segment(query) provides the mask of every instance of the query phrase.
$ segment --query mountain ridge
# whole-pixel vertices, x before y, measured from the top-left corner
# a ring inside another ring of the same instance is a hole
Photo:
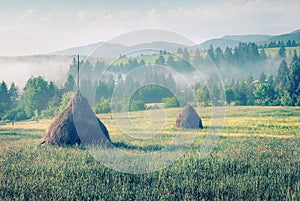
[[[130,46],[119,44],[104,42],[98,42],[85,45],[77,47],[68,48],[47,54],[50,55],[59,55],[70,56],[79,54],[81,55],[88,56],[92,54],[93,56],[103,58],[109,58],[118,57],[125,54],[146,48],[155,50],[156,49],[165,49],[168,51],[175,53],[178,47],[187,48],[193,51],[198,48],[204,49],[208,49],[210,45],[224,49],[227,47],[231,47],[232,48],[237,47],[239,43],[244,42],[246,43],[251,42],[257,43],[259,45],[263,45],[275,40],[275,42],[282,41],[285,43],[289,40],[294,40],[298,43],[300,43],[300,28],[292,32],[278,35],[253,34],[239,35],[226,35],[220,38],[216,38],[205,41],[197,45],[193,46],[189,46],[177,43],[172,42],[156,41],[144,43],[139,44]],[[100,46],[103,48],[96,48]]]

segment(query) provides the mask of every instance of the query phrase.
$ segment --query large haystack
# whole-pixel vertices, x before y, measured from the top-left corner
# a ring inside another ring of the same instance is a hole
[[[181,128],[187,128],[196,129],[200,128],[202,129],[203,127],[201,119],[197,113],[194,109],[190,104],[187,104],[182,110],[178,117],[176,121],[176,127]]]
[[[46,132],[42,143],[58,145],[72,145],[77,143],[87,145],[99,145],[107,147],[113,147],[107,130],[105,126],[96,116],[92,110],[89,104],[87,99],[85,98],[78,91],[71,99],[68,105],[54,120]]]

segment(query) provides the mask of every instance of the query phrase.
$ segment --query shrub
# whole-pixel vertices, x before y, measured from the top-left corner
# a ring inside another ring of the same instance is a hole
[[[164,105],[165,108],[177,107],[181,107],[180,106],[179,102],[175,96],[172,97],[168,98],[167,98],[162,99],[162,101]]]
[[[130,100],[129,107],[129,111],[134,111],[145,110],[146,108],[146,106],[143,100],[132,100],[131,102]]]
[[[95,106],[95,112],[98,113],[107,113],[111,112],[111,101],[110,99],[106,99],[103,97],[101,97],[100,102],[97,102]]]

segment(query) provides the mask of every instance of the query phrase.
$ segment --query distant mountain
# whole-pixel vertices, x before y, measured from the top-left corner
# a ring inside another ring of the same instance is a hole
[[[200,44],[200,47],[204,49],[208,49],[210,45],[213,45],[215,47],[220,47],[223,49],[227,48],[225,47],[229,47],[233,48],[237,46],[241,42],[249,43],[247,42],[261,43],[273,37],[269,35],[262,35],[256,34],[258,35],[252,34],[250,35],[228,35],[221,38],[216,39],[212,39],[204,42]]]
[[[214,47],[219,47],[223,49],[225,49],[227,47],[232,47],[232,48],[236,46],[240,43],[240,41],[228,39],[223,38],[219,38],[217,39],[212,39],[204,42],[199,45],[200,48],[204,49],[208,49],[210,46],[211,44]]]
[[[271,35],[265,35],[255,34],[252,34],[248,35],[230,35],[222,37],[225,39],[228,39],[236,41],[244,42],[248,43],[246,42],[253,42],[257,43],[263,41],[265,41],[272,37]]]
[[[298,43],[300,43],[300,29],[298,30],[297,30],[293,32],[285,34],[274,36],[265,41],[264,42],[264,43],[268,43],[272,41],[277,41],[275,42],[282,41],[285,43],[289,40],[294,40]]]
[[[145,43],[128,47],[127,48],[128,51],[136,50],[140,50],[147,49],[147,48],[151,51],[150,49],[157,50],[167,50],[171,52],[172,53],[176,53],[178,48],[187,48],[192,49],[193,47],[177,43],[168,42],[160,41],[154,41],[156,42]]]
[[[272,41],[282,41],[286,43],[289,40],[294,40],[298,43],[300,43],[300,29],[293,32],[285,34],[275,36],[258,34],[242,35],[228,35],[221,38],[211,39],[204,42],[198,45],[194,46],[188,46],[181,44],[169,42],[158,41],[130,46],[125,46],[125,45],[101,42],[78,47],[71,48],[51,53],[48,55],[63,55],[70,56],[79,54],[84,56],[88,56],[92,54],[93,57],[104,58],[113,58],[121,56],[119,55],[129,54],[136,57],[137,52],[141,54],[140,50],[144,50],[145,54],[150,54],[156,52],[155,50],[163,50],[165,49],[172,52],[176,52],[179,47],[185,48],[186,47],[191,50],[195,50],[197,48],[208,49],[211,44],[215,47],[221,47],[223,50],[227,47],[235,48],[241,42],[253,42],[259,45],[263,45]]]
[[[49,53],[49,55],[63,55],[67,56],[76,55],[78,54],[86,56],[90,56],[90,55],[97,58],[113,58],[118,57],[125,54],[127,55],[136,56],[137,53],[149,54],[156,53],[160,50],[167,50],[171,52],[176,53],[176,52],[179,47],[182,47],[193,48],[182,44],[168,42],[158,41],[154,41],[156,42],[144,43],[140,44],[131,46],[126,46],[118,44],[109,43],[101,42],[83,46],[71,48],[55,52]],[[140,51],[143,50],[143,52]]]
[[[75,47],[62,50],[55,52],[49,53],[49,55],[57,55],[70,56],[79,54],[81,55],[88,56],[92,54],[92,53],[95,54],[101,55],[98,57],[107,58],[111,57],[111,55],[116,55],[114,54],[120,55],[116,53],[116,50],[123,49],[125,48],[125,46],[118,44],[109,43],[99,42],[100,43],[95,43],[78,47]],[[101,52],[96,52],[94,51],[98,49],[106,49],[100,53]],[[101,46],[103,48],[98,48]]]
[[[241,42],[247,42],[245,43],[252,42],[259,44],[257,45],[262,45],[267,44],[273,41],[277,42],[282,41],[285,43],[289,40],[294,40],[298,43],[300,43],[300,29],[293,32],[285,34],[277,35],[278,36],[264,35],[257,34],[245,35],[231,35],[225,36],[221,38],[208,40],[200,44],[199,46],[204,49],[208,49],[211,44],[215,47],[220,47],[223,49],[227,47],[231,47],[232,48],[236,46]]]

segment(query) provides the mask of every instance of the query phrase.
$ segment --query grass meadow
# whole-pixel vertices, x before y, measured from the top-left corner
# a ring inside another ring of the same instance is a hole
[[[59,147],[39,144],[43,135],[52,120],[42,120],[38,123],[29,121],[25,122],[16,122],[14,126],[4,123],[0,123],[0,200],[7,200],[204,200],[300,200],[300,107],[228,107],[223,129],[217,144],[207,157],[199,158],[199,151],[209,128],[211,117],[211,107],[200,108],[200,115],[205,126],[203,130],[197,130],[195,139],[189,150],[172,165],[159,171],[143,174],[134,174],[122,173],[108,168],[93,158],[83,146]],[[180,109],[167,109],[167,113],[163,128],[160,134],[153,136],[149,133],[145,133],[145,136],[149,135],[152,140],[139,139],[126,137],[118,128],[111,114],[104,114],[98,115],[107,127],[113,142],[132,152],[144,152],[158,150],[167,145],[178,131],[174,124]],[[131,112],[131,120],[141,127],[149,126],[148,111]],[[183,135],[192,135],[196,131],[184,130]],[[132,131],[136,136],[140,133]],[[160,125],[160,121],[154,122]]]

